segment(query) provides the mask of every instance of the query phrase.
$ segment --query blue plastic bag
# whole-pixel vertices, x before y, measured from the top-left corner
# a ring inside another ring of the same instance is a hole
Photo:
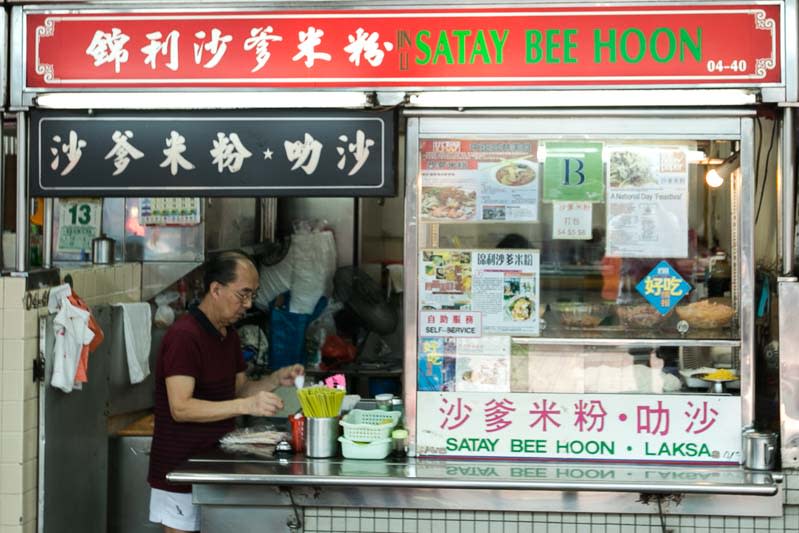
[[[290,293],[284,293],[283,304],[279,307],[272,302],[270,314],[269,341],[269,361],[268,366],[272,371],[293,364],[305,364],[305,335],[308,325],[319,316],[327,304],[327,297],[321,297],[317,302],[312,314],[293,313],[289,311]]]

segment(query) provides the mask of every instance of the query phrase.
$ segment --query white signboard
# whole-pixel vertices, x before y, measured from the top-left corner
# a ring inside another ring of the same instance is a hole
[[[588,202],[553,202],[553,231],[552,238],[563,240],[590,240],[592,237],[592,203]]]
[[[738,397],[722,395],[549,394],[513,394],[490,392],[418,392],[417,411],[426,415],[417,418],[417,453],[422,456],[529,458],[568,460],[597,460],[737,464],[741,463],[741,440],[740,435],[741,403]]]
[[[645,258],[682,258],[688,256],[688,171],[687,150],[680,147],[659,147],[629,145],[605,148],[608,160],[607,237],[607,255],[614,257]]]
[[[426,337],[475,337],[479,338],[482,334],[481,317],[480,313],[464,311],[422,311],[420,314],[420,320],[419,324],[421,336]]]

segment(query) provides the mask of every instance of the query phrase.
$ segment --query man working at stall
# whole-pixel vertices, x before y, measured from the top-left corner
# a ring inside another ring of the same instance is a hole
[[[163,524],[165,533],[200,530],[199,509],[192,504],[191,486],[170,484],[164,477],[182,462],[201,451],[216,445],[221,437],[234,429],[235,417],[240,415],[271,416],[284,406],[281,399],[272,392],[278,387],[292,385],[296,376],[304,373],[301,364],[285,367],[258,381],[250,381],[246,375],[239,336],[233,326],[251,306],[259,281],[259,275],[252,261],[242,252],[225,252],[210,259],[204,266],[204,295],[202,301],[172,325],[162,341],[155,370],[155,428],[152,443],[148,479],[151,486],[150,521]]]

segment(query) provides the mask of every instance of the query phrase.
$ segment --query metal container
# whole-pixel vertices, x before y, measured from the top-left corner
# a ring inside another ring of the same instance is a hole
[[[326,458],[338,456],[339,419],[338,416],[330,418],[306,418],[305,429],[305,439],[306,455],[311,458]]]
[[[114,260],[114,253],[115,241],[104,234],[101,234],[100,236],[92,240],[92,262],[95,264],[99,264],[104,265],[113,264]]]
[[[748,431],[743,433],[743,458],[745,468],[752,470],[773,470],[775,466],[778,435],[775,433],[765,433],[753,431]]]

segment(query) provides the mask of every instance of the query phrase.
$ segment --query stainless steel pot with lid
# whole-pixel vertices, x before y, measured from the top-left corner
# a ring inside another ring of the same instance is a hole
[[[95,264],[99,264],[103,265],[108,264],[113,264],[114,260],[114,254],[115,240],[108,237],[104,234],[101,234],[100,236],[92,240],[92,262]]]

